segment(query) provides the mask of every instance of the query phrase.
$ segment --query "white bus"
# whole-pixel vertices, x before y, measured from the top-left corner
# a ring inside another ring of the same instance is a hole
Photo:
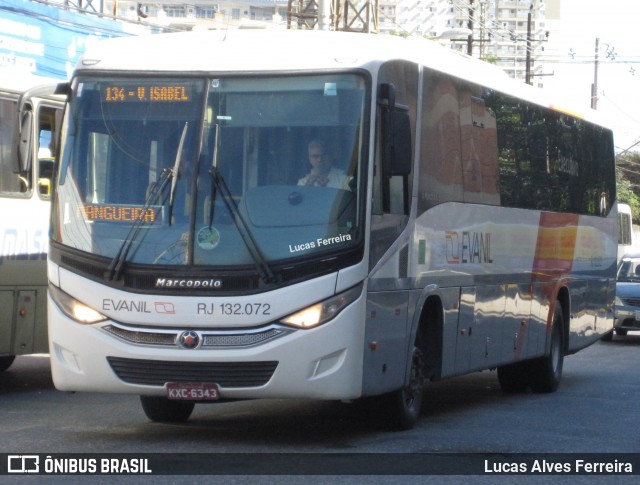
[[[0,215],[0,309],[0,371],[6,370],[18,355],[48,352],[46,309],[47,282],[46,269],[51,186],[54,161],[54,142],[61,122],[64,99],[53,95],[57,81],[31,76],[24,76],[11,72],[1,72],[0,77]]]
[[[617,206],[618,214],[618,259],[621,260],[623,256],[629,252],[634,250],[635,246],[635,238],[632,220],[633,222],[631,207],[627,204],[623,204],[619,203]]]
[[[419,417],[424,382],[497,367],[503,389],[549,392],[558,387],[564,356],[592,343],[612,329],[616,251],[614,151],[611,130],[535,99],[536,91],[507,79],[499,70],[426,41],[333,32],[230,31],[160,35],[108,41],[87,51],[70,80],[53,205],[49,263],[49,331],[53,379],[58,390],[137,393],[150,420],[185,421],[198,401],[264,398],[365,399],[384,406],[394,425],[409,429]],[[311,150],[333,162],[324,186],[306,184]]]

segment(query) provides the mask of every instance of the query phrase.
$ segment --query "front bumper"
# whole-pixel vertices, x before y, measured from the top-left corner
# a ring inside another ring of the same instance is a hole
[[[57,389],[68,391],[112,392],[145,395],[166,395],[166,382],[188,380],[206,382],[219,380],[221,399],[280,398],[352,399],[360,397],[362,389],[364,326],[362,318],[365,297],[361,296],[331,321],[314,329],[285,332],[282,336],[251,346],[239,348],[170,348],[127,341],[104,328],[115,323],[108,321],[92,325],[81,325],[67,318],[50,298],[48,302],[49,322],[49,340],[53,381]]]
[[[614,329],[617,329],[631,331],[640,331],[640,307],[625,305],[621,305],[617,304],[615,307],[615,312]]]

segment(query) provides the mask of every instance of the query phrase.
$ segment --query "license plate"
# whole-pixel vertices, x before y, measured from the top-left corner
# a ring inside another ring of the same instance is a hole
[[[220,399],[219,388],[218,384],[208,383],[186,383],[174,382],[166,384],[166,395],[168,399],[175,400],[211,401],[215,401]]]

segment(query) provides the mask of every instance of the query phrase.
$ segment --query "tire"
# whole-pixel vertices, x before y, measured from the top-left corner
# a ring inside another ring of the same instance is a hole
[[[503,392],[509,393],[525,392],[529,384],[528,381],[528,375],[527,366],[528,362],[522,362],[501,366],[497,368],[498,381]]]
[[[390,393],[384,396],[384,409],[391,422],[393,429],[398,430],[408,430],[413,428],[417,423],[420,417],[423,397],[425,377],[425,368],[424,349],[423,340],[419,329],[416,338],[411,354],[410,374],[409,381],[405,387]]]
[[[15,356],[2,356],[4,357],[0,357],[0,372],[4,372],[6,370],[11,366],[15,359]]]
[[[547,393],[556,391],[561,381],[564,356],[564,323],[562,307],[556,302],[553,318],[550,347],[547,355],[531,362],[530,376],[531,380],[530,384],[533,391],[540,393]]]
[[[501,388],[505,393],[524,392],[530,387],[532,391],[538,393],[553,392],[558,388],[562,374],[564,354],[564,325],[563,312],[559,302],[556,302],[553,318],[550,347],[548,354],[540,358],[506,365],[498,367],[498,378]]]
[[[146,415],[151,421],[158,422],[175,423],[187,421],[191,415],[196,403],[189,401],[180,401],[170,400],[164,397],[150,396],[140,396],[142,407]]]
[[[612,330],[603,335],[601,338],[602,341],[608,342],[612,341],[614,331]]]

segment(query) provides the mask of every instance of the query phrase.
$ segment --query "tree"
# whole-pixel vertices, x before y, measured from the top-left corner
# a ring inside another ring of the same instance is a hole
[[[487,54],[484,59],[484,61],[489,63],[492,64],[498,64],[499,60],[499,57],[493,54]]]
[[[624,152],[616,157],[616,170],[617,196],[618,202],[627,204],[631,207],[634,224],[640,224],[640,196],[637,195],[640,190],[640,153],[636,152]]]

